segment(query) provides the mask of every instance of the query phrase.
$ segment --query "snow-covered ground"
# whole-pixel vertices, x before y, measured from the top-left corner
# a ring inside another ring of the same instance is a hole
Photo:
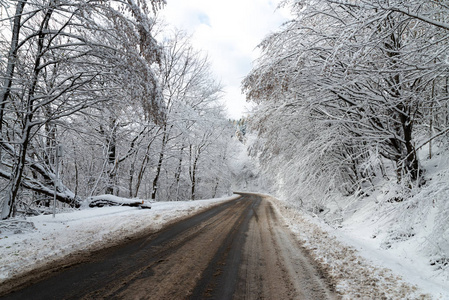
[[[280,200],[270,198],[289,226],[330,276],[338,291],[347,299],[449,299],[449,281],[444,275],[426,262],[415,240],[385,248],[382,244],[382,239],[375,237],[375,226],[366,226],[366,214],[372,210],[367,205],[365,212],[361,211],[336,228],[325,224],[322,220],[303,213],[297,209]],[[156,230],[173,220],[191,215],[201,210],[234,198],[239,196],[225,198],[196,201],[172,202],[154,202],[151,210],[132,207],[112,207],[84,209],[71,212],[57,214],[55,218],[50,215],[32,217],[17,222],[29,222],[16,225],[16,229],[0,228],[0,282],[22,273],[73,254],[97,249],[123,239],[139,232]]]
[[[172,221],[197,213],[201,210],[238,197],[238,194],[230,197],[217,199],[193,201],[161,202],[152,203],[152,209],[143,209],[135,207],[109,207],[84,209],[65,213],[56,214],[55,218],[50,215],[45,215],[30,217],[25,220],[17,220],[15,224],[9,224],[9,228],[0,226],[0,284],[7,279],[57,260],[74,253],[93,250],[100,248],[143,231],[153,231]]]
[[[449,148],[445,144],[433,143],[431,158],[427,146],[417,151],[425,180],[419,184],[401,186],[395,179],[395,174],[391,175],[392,180],[376,178],[364,192],[356,195],[346,196],[331,191],[327,197],[322,211],[307,210],[307,206],[300,207],[302,201],[314,202],[306,198],[309,194],[310,186],[302,186],[299,181],[294,188],[300,192],[301,198],[285,191],[281,183],[275,181],[272,186],[266,185],[265,193],[278,196],[272,201],[296,235],[322,264],[326,270],[333,278],[338,290],[349,299],[357,298],[370,299],[449,299]],[[260,186],[250,184],[246,190],[261,191]],[[273,178],[273,174],[268,169],[263,175]],[[390,166],[390,172],[396,171]],[[388,161],[384,164],[388,168]]]
[[[366,214],[360,212],[358,222],[356,218],[350,219],[337,228],[332,227],[324,223],[322,219],[308,215],[282,201],[271,198],[275,206],[284,218],[289,227],[311,252],[313,256],[324,268],[326,272],[330,275],[340,294],[344,295],[344,299],[449,299],[449,281],[443,272],[437,270],[429,264],[426,256],[422,254],[418,240],[412,241],[385,249],[381,244],[382,239],[378,239],[373,235],[372,228],[366,225]],[[372,214],[372,210],[367,207],[365,213]]]

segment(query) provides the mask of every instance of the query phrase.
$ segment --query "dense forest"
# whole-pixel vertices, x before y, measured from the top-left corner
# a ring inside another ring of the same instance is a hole
[[[229,170],[226,163],[234,126],[225,116],[219,100],[221,96],[221,85],[214,78],[207,57],[192,46],[187,35],[178,30],[169,28],[159,21],[156,13],[166,4],[164,0],[86,1],[38,0],[10,1],[0,1],[0,77],[0,190],[2,205],[2,218],[11,217],[17,211],[32,213],[49,207],[56,191],[56,198],[62,206],[78,207],[87,199],[94,196],[97,201],[103,195],[160,200],[170,200],[206,198],[228,193],[230,189]]]
[[[447,157],[449,146],[449,3],[445,1],[411,0],[323,0],[284,1],[291,9],[293,17],[276,32],[265,38],[260,45],[263,53],[243,82],[243,88],[249,100],[258,105],[249,123],[258,136],[250,146],[251,155],[258,158],[265,173],[272,179],[272,191],[292,205],[321,216],[329,222],[337,225],[364,209],[366,221],[379,220],[375,226],[388,235],[386,247],[393,241],[406,240],[425,230],[426,247],[430,248],[437,264],[447,265],[449,228],[447,220],[449,188],[447,184],[449,171]]]
[[[267,37],[261,44],[264,53],[243,83],[249,99],[260,105],[252,122],[260,137],[254,148],[261,160],[266,162],[271,170],[277,173],[284,189],[296,193],[301,190],[299,198],[312,208],[318,208],[330,193],[337,191],[345,195],[366,192],[380,180],[387,178],[399,183],[406,190],[426,183],[417,152],[425,148],[429,157],[433,155],[432,145],[446,140],[449,127],[448,34],[448,6],[442,1],[410,1],[406,4],[402,1],[291,1],[295,18],[278,32]],[[298,183],[308,187],[297,190]]]

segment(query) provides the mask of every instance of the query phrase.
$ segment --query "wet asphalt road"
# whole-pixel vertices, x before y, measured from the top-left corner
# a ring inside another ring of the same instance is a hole
[[[98,251],[88,258],[70,267],[57,270],[37,281],[35,275],[28,286],[0,298],[5,299],[176,299],[335,299],[336,297],[326,279],[278,217],[267,198],[256,194],[242,194],[239,199],[230,201],[171,225],[158,232],[130,241],[125,244]]]

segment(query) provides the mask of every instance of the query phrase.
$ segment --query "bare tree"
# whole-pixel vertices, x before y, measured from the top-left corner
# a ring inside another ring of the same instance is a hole
[[[42,134],[41,128],[51,128],[49,124],[57,120],[61,120],[105,101],[113,101],[114,92],[122,88],[117,84],[111,91],[105,82],[120,82],[116,62],[125,58],[131,61],[138,61],[145,70],[142,74],[148,84],[141,85],[145,89],[139,95],[146,112],[157,117],[160,113],[162,105],[158,93],[157,80],[151,66],[158,58],[160,51],[151,33],[153,21],[148,15],[151,9],[144,4],[139,5],[131,0],[110,5],[106,2],[82,2],[68,3],[56,1],[41,1],[30,3],[26,1],[14,2],[16,9],[12,17],[2,22],[12,22],[11,45],[1,50],[9,53],[4,82],[2,88],[1,116],[2,127],[1,146],[4,151],[2,176],[10,181],[2,212],[2,218],[10,217],[13,212],[20,187],[31,188],[40,192],[45,189],[47,195],[51,187],[44,185],[54,181],[55,174],[50,166],[44,166],[28,153],[34,138]],[[79,205],[79,200],[64,185],[58,184],[59,194],[58,199],[75,206]],[[28,166],[47,179],[45,184],[25,183],[27,177],[24,172]],[[162,2],[152,1],[152,9],[156,9]],[[119,26],[124,24],[128,25],[121,32]],[[123,8],[128,8],[128,13],[124,12]],[[136,38],[140,43],[133,43]],[[123,47],[115,47],[118,43]]]

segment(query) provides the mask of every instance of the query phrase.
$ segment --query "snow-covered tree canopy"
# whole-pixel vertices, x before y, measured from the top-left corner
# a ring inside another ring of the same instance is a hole
[[[422,172],[416,150],[448,131],[448,42],[449,7],[441,1],[315,1],[286,1],[295,17],[284,25],[280,31],[269,36],[260,44],[263,54],[243,83],[248,99],[260,105],[253,118],[253,124],[261,137],[253,149],[259,149],[260,157],[269,169],[277,174],[279,183],[287,189],[286,194],[299,194],[299,198],[309,197],[311,207],[319,207],[332,192],[339,191],[344,194],[353,194],[371,187],[376,177],[394,178],[408,186],[422,183]]]
[[[181,182],[181,174],[188,174],[179,155],[185,155],[201,133],[193,133],[195,127],[217,130],[223,117],[214,111],[221,110],[213,102],[218,100],[220,88],[211,77],[207,61],[188,45],[187,39],[174,38],[167,44],[158,42],[156,36],[161,31],[155,13],[164,6],[165,0],[84,1],[42,0],[8,1],[2,0],[0,4],[0,27],[1,33],[0,54],[0,175],[2,218],[11,217],[17,207],[48,206],[55,189],[57,200],[75,207],[80,206],[83,199],[103,193],[134,197],[144,194],[151,195],[161,190],[161,178],[166,160],[174,160],[165,172],[168,181]],[[201,123],[212,110],[214,121],[205,125]],[[171,168],[179,164],[182,170],[173,175]],[[56,166],[59,159],[62,166],[59,181]],[[61,144],[64,154],[54,155]],[[172,55],[176,50],[177,59]]]

